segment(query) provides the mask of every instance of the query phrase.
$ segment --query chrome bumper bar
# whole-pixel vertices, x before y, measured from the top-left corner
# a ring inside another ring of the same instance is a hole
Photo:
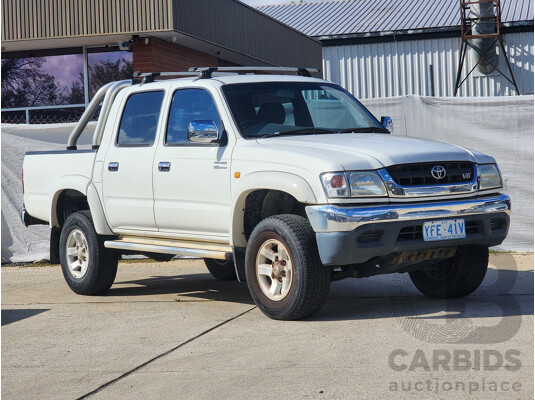
[[[369,207],[365,206],[348,206],[326,205],[309,206],[305,208],[312,227],[316,233],[329,232],[346,232],[351,231],[363,225],[393,221],[403,221],[433,219],[455,218],[470,215],[498,213],[505,213],[510,216],[511,201],[509,196],[503,194],[489,197],[470,199],[462,199],[444,202],[434,202],[415,204],[391,204],[384,206]]]

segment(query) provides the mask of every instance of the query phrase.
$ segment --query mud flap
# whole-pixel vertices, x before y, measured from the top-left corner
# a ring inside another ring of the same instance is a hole
[[[58,264],[60,263],[59,254],[59,243],[60,239],[61,229],[56,227],[52,227],[50,231],[50,263],[53,264]]]
[[[239,282],[244,283],[242,282],[246,282],[245,269],[245,249],[238,248],[234,248],[233,251],[233,256],[235,267],[237,277]]]

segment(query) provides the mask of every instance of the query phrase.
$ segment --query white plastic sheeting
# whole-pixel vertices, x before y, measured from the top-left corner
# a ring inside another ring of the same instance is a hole
[[[382,99],[369,99],[362,102],[378,117],[385,115],[393,117],[395,134],[411,136],[451,143],[493,155],[499,163],[505,180],[506,192],[512,197],[513,215],[508,237],[498,250],[533,251],[533,183],[534,171],[533,156],[534,96],[524,96],[489,98],[442,98],[406,96]],[[1,249],[2,263],[9,262],[31,261],[49,258],[49,232],[46,226],[24,227],[19,216],[22,200],[21,170],[23,157],[26,151],[63,149],[74,124],[58,124],[54,125],[2,125],[2,184],[2,238]],[[89,143],[94,123],[82,137],[82,143]]]
[[[26,151],[61,150],[66,148],[67,139],[75,124],[28,125],[13,125],[1,124],[1,172],[2,176],[1,187],[2,192],[1,213],[1,262],[28,262],[43,259],[49,259],[49,227],[44,225],[37,225],[26,228],[20,220],[20,211],[23,205],[21,176],[23,159]],[[84,148],[90,147],[91,136],[96,123],[90,123],[80,138],[80,142]]]

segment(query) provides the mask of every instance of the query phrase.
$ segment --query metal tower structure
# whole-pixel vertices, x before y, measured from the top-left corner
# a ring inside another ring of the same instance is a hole
[[[462,40],[454,96],[456,96],[460,87],[472,73],[476,68],[483,73],[487,74],[495,70],[500,74],[515,87],[517,94],[520,94],[504,45],[501,30],[501,9],[500,0],[460,0],[461,26],[461,38]],[[476,63],[464,78],[462,78],[462,72],[466,56],[468,52],[468,48],[472,48],[475,53]],[[501,53],[505,59],[509,74],[508,76],[498,68],[498,56],[496,53],[496,45],[500,45]]]

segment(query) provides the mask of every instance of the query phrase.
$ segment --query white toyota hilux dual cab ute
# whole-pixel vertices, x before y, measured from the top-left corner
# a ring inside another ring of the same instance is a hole
[[[51,261],[59,259],[65,279],[75,293],[89,295],[103,294],[114,284],[120,254],[144,254],[164,262],[176,255],[202,257],[215,279],[246,281],[253,300],[269,318],[288,320],[303,318],[316,313],[326,301],[331,281],[349,277],[365,277],[389,273],[408,273],[417,288],[425,295],[438,298],[454,298],[471,294],[481,283],[487,270],[489,247],[501,244],[509,231],[511,200],[502,190],[502,179],[494,157],[453,145],[392,135],[390,118],[377,119],[344,89],[327,81],[311,77],[308,69],[255,67],[192,68],[188,78],[160,79],[169,73],[138,74],[137,79],[113,82],[100,89],[70,136],[66,150],[27,152],[23,164],[24,206],[21,215],[25,224],[48,224],[51,229]],[[101,109],[90,149],[77,149],[78,138],[99,105]]]

